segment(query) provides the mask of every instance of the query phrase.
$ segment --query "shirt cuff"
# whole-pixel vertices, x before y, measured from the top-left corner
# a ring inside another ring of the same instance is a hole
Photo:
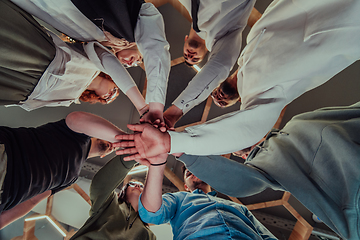
[[[188,168],[195,163],[198,157],[198,156],[184,154],[179,157],[177,158],[176,159],[184,163],[186,166]]]
[[[169,154],[178,153],[185,153],[190,150],[189,147],[192,143],[192,141],[190,133],[185,130],[186,131],[181,132],[169,131],[168,132],[170,136],[171,142],[171,146]]]
[[[163,206],[163,203],[161,206],[159,210],[154,213],[147,211],[147,210],[143,205],[141,201],[141,197],[142,195],[141,193],[139,198],[138,205],[138,212],[141,219],[143,221],[147,223],[156,224],[162,224],[161,220],[163,217],[163,215],[161,214]]]

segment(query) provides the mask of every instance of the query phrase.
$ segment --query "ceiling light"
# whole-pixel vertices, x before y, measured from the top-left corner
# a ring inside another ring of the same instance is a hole
[[[193,68],[198,72],[202,71],[201,70],[201,68],[199,66],[195,65],[193,65]]]
[[[135,167],[130,171],[129,171],[128,175],[130,175],[134,174],[148,171],[148,167],[144,165],[140,165]]]
[[[25,221],[29,221],[42,219],[46,218],[56,229],[57,231],[65,237],[66,237],[66,233],[62,231],[59,227],[50,217],[45,215],[40,215],[42,216],[30,217],[25,219]]]

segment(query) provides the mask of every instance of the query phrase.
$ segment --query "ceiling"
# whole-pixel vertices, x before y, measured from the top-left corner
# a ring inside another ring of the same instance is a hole
[[[37,126],[64,118],[69,113],[73,111],[86,111],[102,116],[126,131],[126,123],[136,123],[140,117],[130,102],[124,94],[120,95],[114,102],[108,105],[104,105],[83,103],[79,105],[74,104],[69,107],[43,108],[29,112],[17,107],[8,107],[0,106],[0,126],[23,127]],[[327,106],[344,105],[349,105],[360,100],[360,65],[359,61],[337,75],[325,84],[303,95],[289,104],[282,121],[281,127],[296,114]],[[157,7],[164,17],[166,35],[171,47],[170,52],[172,60],[182,57],[183,40],[190,28],[190,23],[184,16],[169,3],[162,5],[165,1],[156,1],[161,6]],[[196,73],[194,69],[182,63],[172,67],[170,75],[167,96],[166,107],[170,106],[172,102]],[[81,214],[59,214],[75,211],[76,194],[70,193],[64,197],[59,197],[54,203],[55,211],[59,212],[58,217],[60,221],[75,226],[81,225],[88,213],[86,203],[78,203],[85,206]],[[240,199],[243,203],[247,204],[279,199],[283,193],[267,190],[262,193],[252,197]],[[181,119],[176,126],[181,126],[200,121],[205,106],[205,102],[192,110]],[[298,212],[312,225],[324,229],[328,228],[322,224],[316,224],[311,218],[311,213],[295,199],[291,197],[290,202]],[[0,231],[0,239],[9,239],[18,231],[21,236],[23,219]],[[296,221],[283,207],[275,207],[259,211],[261,212],[292,221]],[[138,67],[128,69],[141,90],[145,83],[145,71]],[[221,109],[212,104],[209,112],[208,119],[239,109],[240,103],[227,109]],[[83,170],[81,176],[83,189],[87,191],[94,172],[87,170]],[[181,179],[181,164],[170,156],[167,166]],[[287,239],[290,231],[267,225],[279,239]],[[102,159],[98,158],[90,159],[87,162],[99,167],[103,166],[113,155]],[[262,13],[271,1],[267,0],[257,1],[255,7]],[[164,178],[164,186],[168,192],[177,188],[168,180]],[[251,28],[247,27],[242,35],[244,40]],[[37,229],[44,229],[45,223],[41,223]],[[140,179],[145,177],[144,173],[135,176]],[[43,239],[55,239],[54,237],[48,238],[46,234]],[[237,161],[243,161],[239,158],[231,157]],[[69,199],[73,207],[69,208]],[[245,46],[245,40],[242,45]]]

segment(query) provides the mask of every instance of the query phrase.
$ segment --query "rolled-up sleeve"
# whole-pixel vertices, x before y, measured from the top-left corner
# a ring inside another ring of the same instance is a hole
[[[141,195],[139,199],[138,209],[139,215],[142,220],[143,221],[147,223],[155,224],[157,225],[169,222],[175,215],[176,213],[177,205],[178,205],[176,196],[170,193],[169,193],[162,195],[162,204],[159,210],[153,213],[146,210],[146,209],[142,204],[141,199]]]

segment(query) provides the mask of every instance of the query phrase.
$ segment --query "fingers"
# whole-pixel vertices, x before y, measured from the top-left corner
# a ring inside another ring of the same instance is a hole
[[[130,154],[134,154],[138,153],[137,149],[135,147],[131,148],[121,149],[116,151],[116,155]]]
[[[162,132],[166,132],[167,130],[168,129],[164,126],[163,126],[158,129]]]
[[[142,132],[144,129],[146,125],[147,124],[128,124],[127,127],[131,130],[135,132]]]
[[[122,142],[118,142],[111,144],[116,148],[124,148],[135,147],[135,142],[133,141],[120,141]]]
[[[122,135],[117,135],[116,134],[115,139],[120,140],[134,140],[134,134],[120,134]]]
[[[144,159],[136,159],[135,161],[139,163],[148,167],[150,166],[150,162],[148,160]]]
[[[135,161],[141,159],[142,159],[140,155],[141,154],[135,154],[133,155],[132,155],[124,157],[124,161],[128,161],[135,160]]]

